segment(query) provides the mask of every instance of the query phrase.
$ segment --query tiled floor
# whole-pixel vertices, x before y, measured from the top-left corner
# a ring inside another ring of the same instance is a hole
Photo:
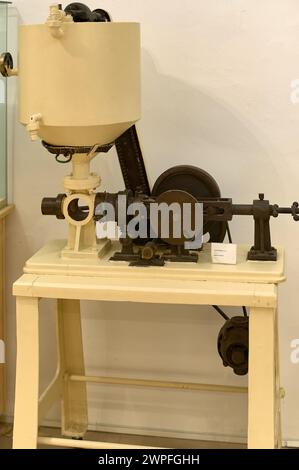
[[[188,448],[189,449],[243,449],[247,447],[245,445],[216,442],[181,439],[134,435],[119,434],[98,432],[88,432],[86,436],[87,440],[101,441],[104,442],[130,444],[153,447],[175,448],[180,449]],[[11,426],[5,425],[0,436],[0,449],[10,449],[12,442],[12,431]],[[43,435],[60,437],[59,430],[52,428],[41,428],[39,434]]]

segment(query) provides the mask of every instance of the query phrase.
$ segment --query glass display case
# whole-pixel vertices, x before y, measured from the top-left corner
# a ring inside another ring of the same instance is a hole
[[[7,204],[7,100],[6,79],[0,75],[0,209]],[[9,2],[0,1],[0,54],[7,51],[7,20],[8,6]]]

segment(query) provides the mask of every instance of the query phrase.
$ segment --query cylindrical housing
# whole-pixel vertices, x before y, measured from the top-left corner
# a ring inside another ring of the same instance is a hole
[[[83,23],[65,22],[63,26],[64,36],[57,38],[52,35],[48,24],[28,25],[20,25],[19,44],[19,118],[22,124],[26,125],[30,124],[30,117],[41,114],[41,119],[38,123],[38,136],[47,143],[68,146],[90,146],[112,142],[140,118],[140,29],[138,23],[111,23],[107,22],[97,23]]]

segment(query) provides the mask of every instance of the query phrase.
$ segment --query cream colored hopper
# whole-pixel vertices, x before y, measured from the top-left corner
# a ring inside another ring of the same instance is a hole
[[[48,143],[69,146],[90,146],[112,142],[140,118],[140,36],[139,23],[75,23],[70,21],[63,23],[63,34],[55,36],[48,24],[24,25],[20,27],[19,42],[19,117],[22,124],[27,125],[33,140],[39,137]]]

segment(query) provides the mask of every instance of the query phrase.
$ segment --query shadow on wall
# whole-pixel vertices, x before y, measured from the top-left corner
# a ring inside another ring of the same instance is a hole
[[[271,180],[271,173],[276,173],[269,154],[269,144],[264,143],[257,137],[258,131],[253,129],[249,121],[225,101],[229,102],[229,97],[223,96],[218,97],[215,91],[210,92],[193,86],[174,77],[160,74],[152,56],[143,48],[142,53],[142,117],[139,124],[140,135],[147,167],[152,184],[161,172],[173,165],[182,164],[191,164],[209,170],[230,197],[233,191],[237,196],[236,188],[241,181],[241,195],[248,194],[249,201],[259,190],[267,185],[262,174],[267,168],[267,175]],[[260,171],[255,177],[255,181],[248,181],[248,175],[253,174],[253,169],[258,167]],[[219,90],[219,95],[225,88],[222,83]]]

